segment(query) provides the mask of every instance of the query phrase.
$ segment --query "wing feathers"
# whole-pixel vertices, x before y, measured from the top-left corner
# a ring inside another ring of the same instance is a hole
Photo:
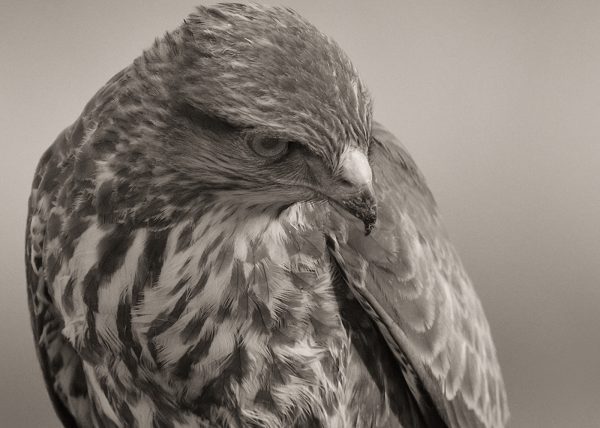
[[[489,328],[476,294],[440,222],[434,200],[414,162],[396,139],[376,123],[370,155],[379,207],[379,221],[373,233],[365,237],[358,227],[333,227],[335,244],[332,253],[343,270],[348,284],[367,311],[377,322],[384,336],[400,362],[406,357],[418,375],[418,382],[409,382],[414,394],[419,394],[421,384],[446,424],[451,427],[504,427],[508,417],[505,391]],[[418,398],[422,411],[436,413],[427,407],[425,398]],[[332,213],[331,223],[351,221],[339,217],[338,213]]]
[[[56,148],[64,145],[69,132],[65,131],[60,134],[55,143],[43,156],[37,169],[33,184],[33,189],[30,199],[25,242],[26,261],[27,295],[36,350],[45,381],[46,387],[54,408],[64,427],[78,427],[76,420],[83,421],[90,419],[90,410],[87,400],[87,387],[82,372],[81,361],[74,350],[61,334],[63,323],[52,302],[45,277],[49,268],[44,263],[44,246],[47,240],[48,229],[56,226],[47,225],[49,198],[47,186],[51,186],[59,172],[57,165],[60,156],[55,155]]]

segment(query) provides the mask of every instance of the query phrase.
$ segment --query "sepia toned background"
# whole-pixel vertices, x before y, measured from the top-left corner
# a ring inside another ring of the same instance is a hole
[[[293,7],[334,39],[348,52],[374,95],[376,116],[405,143],[424,172],[440,206],[448,228],[481,297],[494,334],[509,393],[513,427],[600,427],[600,120],[600,1],[507,0],[403,1],[272,1]],[[60,131],[77,117],[86,102],[105,81],[127,64],[164,31],[176,27],[199,1],[151,1],[1,0],[0,11],[0,427],[59,427],[45,393],[33,348],[26,305],[23,258],[23,242],[27,195],[37,159]]]

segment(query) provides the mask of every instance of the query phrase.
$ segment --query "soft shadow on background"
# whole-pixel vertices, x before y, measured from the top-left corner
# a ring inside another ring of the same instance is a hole
[[[376,118],[388,126],[407,146],[425,174],[441,208],[448,229],[477,288],[492,327],[508,389],[514,427],[600,427],[600,119],[600,1],[498,1],[287,1],[276,2],[293,7],[334,39],[347,51],[374,95]],[[59,427],[44,390],[33,348],[26,305],[23,259],[23,239],[28,191],[37,159],[58,133],[73,121],[98,88],[166,30],[175,28],[198,2],[190,1],[100,1],[4,1],[0,6],[0,193],[0,282],[0,425],[8,427]]]

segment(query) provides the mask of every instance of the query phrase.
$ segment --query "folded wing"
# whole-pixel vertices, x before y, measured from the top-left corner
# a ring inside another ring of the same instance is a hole
[[[432,422],[441,419],[450,427],[505,427],[509,414],[503,381],[489,327],[479,300],[463,267],[440,222],[434,200],[415,164],[398,140],[380,125],[375,123],[370,154],[378,206],[379,220],[372,234],[366,237],[360,226],[351,224],[334,213],[331,219],[332,241],[331,252],[342,270],[348,285],[367,312],[375,319],[390,348],[398,358],[408,383],[426,418]]]

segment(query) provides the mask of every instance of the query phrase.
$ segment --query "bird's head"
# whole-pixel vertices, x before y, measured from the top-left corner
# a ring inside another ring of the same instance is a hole
[[[144,149],[156,167],[156,182],[168,187],[172,204],[187,203],[198,195],[263,209],[276,215],[295,202],[326,200],[345,209],[364,222],[368,234],[376,221],[376,205],[368,156],[371,127],[371,101],[355,70],[345,54],[336,44],[291,10],[250,5],[224,5],[201,7],[187,19],[181,27],[159,40],[134,63],[134,70],[142,83],[137,89],[141,94],[139,104],[146,112],[155,111],[150,122],[159,132],[158,137],[144,140]]]

